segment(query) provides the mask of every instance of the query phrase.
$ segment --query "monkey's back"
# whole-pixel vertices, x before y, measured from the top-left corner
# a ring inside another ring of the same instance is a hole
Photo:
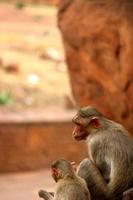
[[[102,134],[99,133],[92,138],[92,140],[89,145],[91,146],[93,143],[93,147],[91,149],[91,155],[93,159],[94,157],[94,161],[100,170],[102,174],[105,179],[110,180],[109,183],[110,188],[112,188],[112,192],[113,194],[113,190],[119,186],[120,190],[123,190],[128,189],[133,186],[133,137],[125,130],[123,126],[114,122],[108,120],[109,125],[111,124],[108,129],[103,131]]]
[[[73,178],[68,178],[64,180],[60,180],[57,184],[57,187],[55,195],[54,200],[90,200],[91,198],[90,199],[90,194],[85,182],[80,179],[81,178],[77,178],[71,179]]]

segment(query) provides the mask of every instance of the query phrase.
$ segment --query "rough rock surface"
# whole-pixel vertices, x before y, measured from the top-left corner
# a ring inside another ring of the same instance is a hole
[[[78,106],[93,105],[109,117],[123,124],[131,132],[133,132],[133,11],[133,0],[63,0],[65,1],[60,1],[58,17],[58,22],[62,33],[66,54],[66,58],[72,86],[72,90]]]

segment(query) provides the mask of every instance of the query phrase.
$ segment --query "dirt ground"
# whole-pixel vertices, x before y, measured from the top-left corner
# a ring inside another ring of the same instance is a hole
[[[54,106],[59,107],[63,109],[67,109],[73,107],[74,102],[71,96],[71,92],[70,88],[69,79],[67,71],[66,66],[61,38],[59,31],[57,27],[57,8],[52,6],[48,6],[26,5],[22,10],[15,5],[5,4],[1,3],[0,6],[0,78],[0,109],[1,111],[5,110],[18,112],[22,110],[33,109],[44,109],[47,107]]]
[[[6,174],[0,175],[0,199],[3,200],[19,200],[23,199],[24,200],[37,200],[41,199],[38,196],[38,190],[43,189],[50,191],[54,191],[55,184],[51,177],[50,171],[47,168],[46,170],[37,172],[18,173],[14,174]]]

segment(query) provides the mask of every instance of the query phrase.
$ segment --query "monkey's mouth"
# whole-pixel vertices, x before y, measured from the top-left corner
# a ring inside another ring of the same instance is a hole
[[[82,131],[81,135],[74,135],[73,133],[73,138],[78,141],[83,140],[85,140],[87,137],[87,133],[85,132],[83,133]]]
[[[80,141],[81,140],[85,140],[87,138],[88,134],[86,131],[86,129],[80,125],[76,125],[72,134],[72,136],[75,140]]]

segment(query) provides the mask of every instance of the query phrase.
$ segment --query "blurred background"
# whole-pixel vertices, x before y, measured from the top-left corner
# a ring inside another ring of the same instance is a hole
[[[49,169],[51,162],[56,159],[62,157],[72,160],[79,160],[78,153],[78,146],[73,147],[73,141],[71,137],[72,127],[71,120],[75,112],[75,102],[72,95],[64,53],[63,45],[60,32],[57,25],[57,0],[26,0],[10,1],[0,1],[0,186],[0,198],[4,200],[11,199],[38,199],[37,191],[41,188],[53,190],[54,183],[51,177]]]
[[[73,103],[71,99],[70,85],[66,67],[65,60],[61,38],[57,25],[57,7],[53,5],[57,2],[43,1],[10,1],[10,4],[1,2],[0,13],[0,51],[0,72],[1,76],[0,83],[0,105],[4,105],[0,108],[5,112],[8,110],[16,112],[20,111],[36,109],[41,111],[42,107],[55,106],[65,109],[73,107]]]
[[[34,200],[39,198],[37,193],[39,189],[54,190],[54,182],[51,177],[50,170],[50,165],[53,160],[60,158],[65,158],[71,161],[79,162],[88,155],[84,142],[75,142],[71,136],[73,128],[72,119],[77,109],[83,106],[91,105],[97,108],[108,117],[121,123],[132,133],[133,129],[133,72],[132,68],[133,60],[133,16],[132,14],[133,4],[130,4],[130,0],[126,1],[122,0],[115,2],[115,0],[90,1],[76,0],[0,0],[0,186],[0,199],[5,200],[30,199]]]

